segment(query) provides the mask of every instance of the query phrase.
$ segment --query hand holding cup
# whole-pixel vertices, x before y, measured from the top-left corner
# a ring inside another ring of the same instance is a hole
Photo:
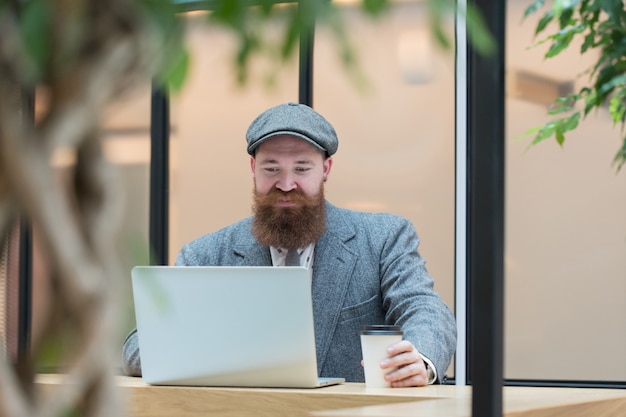
[[[388,358],[387,349],[390,346],[402,340],[403,332],[400,326],[390,325],[369,325],[363,327],[361,331],[361,343],[365,376],[365,382],[366,386],[371,388],[390,387],[390,382],[386,381],[384,377],[387,373],[391,372],[396,368],[388,369],[382,369],[379,363]]]

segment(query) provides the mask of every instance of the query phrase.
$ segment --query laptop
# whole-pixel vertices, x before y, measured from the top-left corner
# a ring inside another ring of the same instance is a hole
[[[344,378],[318,378],[311,295],[310,271],[304,267],[197,266],[135,266],[132,271],[132,283],[138,339],[141,357],[142,377],[146,383],[155,385],[310,388],[343,383]]]

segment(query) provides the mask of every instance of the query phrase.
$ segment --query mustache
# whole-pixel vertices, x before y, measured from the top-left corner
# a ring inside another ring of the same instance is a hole
[[[260,206],[272,206],[280,201],[287,200],[304,205],[312,205],[311,201],[300,189],[296,189],[285,192],[277,188],[275,188],[266,193],[267,194],[262,194],[255,190],[256,203]]]

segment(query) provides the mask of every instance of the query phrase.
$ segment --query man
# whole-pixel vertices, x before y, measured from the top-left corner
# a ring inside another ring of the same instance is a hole
[[[176,265],[269,265],[280,266],[294,262],[312,269],[312,292],[318,371],[320,376],[344,377],[347,381],[364,382],[364,374],[361,362],[360,333],[361,326],[375,324],[393,324],[402,326],[405,339],[388,348],[389,357],[379,365],[384,369],[398,368],[387,373],[385,377],[393,387],[418,386],[441,381],[450,363],[456,345],[456,329],[453,315],[433,289],[433,282],[417,250],[419,239],[409,220],[390,214],[356,212],[335,207],[324,199],[324,183],[329,177],[338,143],[336,132],[329,122],[308,106],[294,103],[287,103],[266,110],[253,121],[246,134],[254,188],[253,216],[213,233],[201,237],[184,246],[177,257]],[[124,371],[137,376],[141,372],[136,332],[132,332],[124,344]]]

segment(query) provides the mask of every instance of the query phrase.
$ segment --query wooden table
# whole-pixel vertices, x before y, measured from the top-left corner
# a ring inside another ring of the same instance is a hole
[[[417,388],[387,389],[368,389],[362,384],[349,383],[316,389],[275,389],[149,386],[139,378],[118,376],[117,383],[127,401],[128,417],[197,417],[201,416],[240,417],[330,417],[377,416],[383,417],[426,416],[471,417],[471,387],[442,385]],[[505,387],[503,396],[505,415],[511,417],[586,416],[599,417],[626,416],[626,390],[551,388]],[[64,381],[60,375],[40,375],[37,380],[38,387],[48,391]]]
[[[626,417],[626,390],[598,389],[525,387],[503,387],[503,415],[507,417]],[[377,406],[346,408],[338,410],[312,412],[311,415],[317,417],[410,417],[433,416],[458,417],[471,417],[471,387],[450,387],[450,396],[430,399],[407,403],[391,403]]]

